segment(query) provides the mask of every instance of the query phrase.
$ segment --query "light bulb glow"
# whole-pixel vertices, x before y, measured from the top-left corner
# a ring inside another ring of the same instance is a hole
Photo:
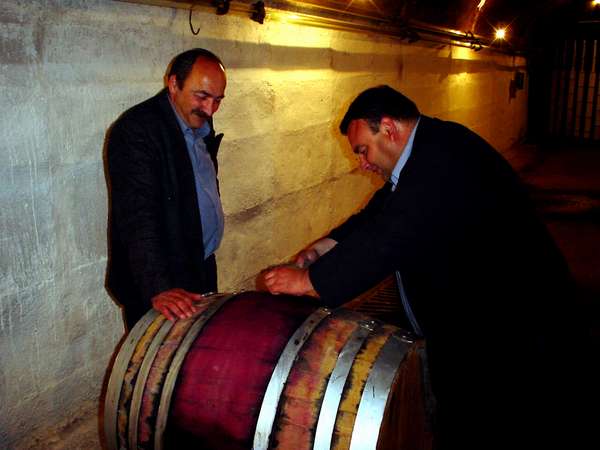
[[[495,30],[495,38],[499,40],[504,40],[506,37],[506,28],[499,28]]]

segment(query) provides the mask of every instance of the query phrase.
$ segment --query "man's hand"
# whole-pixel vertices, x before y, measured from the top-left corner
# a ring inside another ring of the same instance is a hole
[[[195,303],[205,299],[201,294],[192,293],[180,288],[174,288],[160,293],[151,299],[153,308],[165,316],[169,321],[174,321],[178,318],[183,319],[190,318],[197,309]]]
[[[282,265],[270,269],[265,273],[264,278],[265,285],[272,294],[279,294],[281,293],[295,295],[316,295],[308,274],[308,270],[288,265]]]

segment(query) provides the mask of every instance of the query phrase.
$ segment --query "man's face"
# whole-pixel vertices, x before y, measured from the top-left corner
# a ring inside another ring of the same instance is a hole
[[[168,87],[170,96],[177,111],[186,124],[192,128],[199,128],[217,111],[224,96],[226,85],[226,77],[223,67],[216,62],[198,57],[185,81],[182,90],[178,86],[174,74],[168,79]]]
[[[371,171],[376,173],[386,180],[389,178],[404,147],[398,147],[398,144],[390,132],[389,128],[384,127],[384,119],[382,122],[377,133],[373,132],[366,120],[361,119],[357,119],[350,122],[348,129],[347,136],[353,152],[358,155],[361,169]],[[393,120],[390,124],[394,125]]]

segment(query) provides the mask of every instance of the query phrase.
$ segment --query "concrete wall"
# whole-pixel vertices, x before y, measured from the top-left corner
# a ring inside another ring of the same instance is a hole
[[[526,92],[509,99],[509,86],[515,66],[525,61],[497,54],[418,43],[406,45],[392,39],[271,22],[261,25],[242,17],[194,13],[194,21],[202,29],[197,37],[189,32],[187,11],[104,0],[4,0],[0,13],[0,84],[2,100],[0,115],[0,448],[99,448],[97,432],[97,402],[108,361],[123,331],[118,309],[103,290],[106,255],[107,200],[102,155],[106,129],[123,110],[160,90],[166,64],[176,53],[199,45],[219,53],[230,70],[227,96],[214,121],[225,135],[220,157],[222,196],[226,215],[226,238],[218,254],[222,291],[252,287],[258,270],[283,261],[362,205],[379,181],[358,172],[355,159],[336,129],[345,107],[360,90],[386,82],[412,96],[424,113],[463,122],[505,151],[525,132]]]

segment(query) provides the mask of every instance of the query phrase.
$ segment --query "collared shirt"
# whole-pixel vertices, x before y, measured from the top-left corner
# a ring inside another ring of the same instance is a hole
[[[400,157],[397,162],[388,181],[392,183],[392,191],[395,191],[400,174],[411,154],[415,135],[420,119],[419,117],[412,131]],[[399,269],[395,273],[399,295],[407,317],[414,331],[417,336],[423,336],[422,330],[413,312],[407,295]]]
[[[405,165],[411,153],[417,128],[420,120],[419,116],[412,131],[400,157],[397,162],[393,170],[389,180],[392,184],[392,191],[395,191],[396,185],[397,185],[400,173]]]
[[[188,153],[192,164],[203,235],[204,257],[207,258],[215,252],[219,246],[224,233],[224,215],[216,181],[216,174],[214,165],[204,143],[204,139],[210,132],[210,125],[206,121],[201,128],[194,129],[188,126],[179,115],[170,98],[170,103],[184,136]]]

